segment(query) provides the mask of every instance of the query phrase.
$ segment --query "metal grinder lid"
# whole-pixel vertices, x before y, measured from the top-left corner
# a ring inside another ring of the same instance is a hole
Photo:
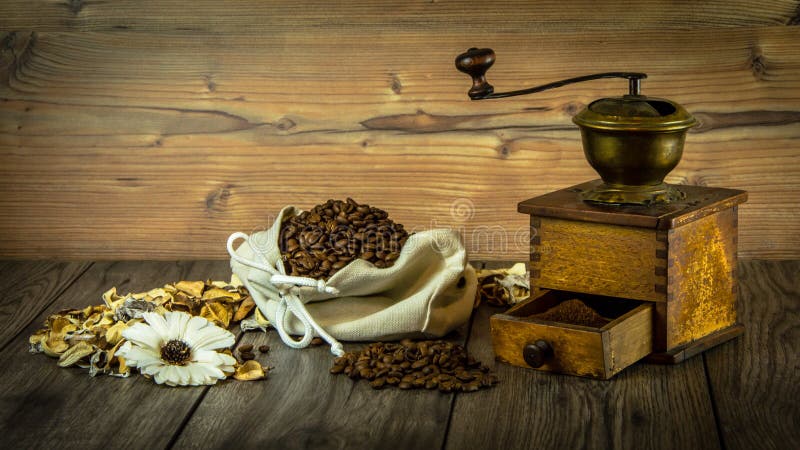
[[[573,117],[573,122],[579,126],[588,128],[620,131],[659,132],[685,130],[697,124],[697,120],[680,105],[670,100],[640,95],[625,95],[621,97],[602,98],[591,103],[584,109]]]

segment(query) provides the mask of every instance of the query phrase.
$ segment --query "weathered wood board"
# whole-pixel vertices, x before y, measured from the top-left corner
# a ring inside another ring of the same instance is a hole
[[[271,448],[485,448],[678,448],[779,449],[800,447],[797,398],[800,375],[797,365],[798,336],[799,262],[741,261],[742,320],[749,331],[742,337],[675,366],[635,364],[607,382],[539,372],[494,362],[487,319],[499,309],[482,306],[476,313],[467,340],[470,353],[499,372],[500,385],[473,393],[444,395],[428,391],[372,390],[363,384],[326,374],[332,357],[324,347],[293,351],[279,343],[276,334],[246,333],[243,341],[273,344],[270,352],[257,358],[276,367],[267,380],[256,382],[227,381],[210,388],[165,388],[139,377],[122,380],[108,377],[90,378],[83,370],[58,368],[54,359],[27,353],[27,337],[47,315],[60,309],[98,303],[101,292],[114,284],[122,291],[138,291],[178,279],[223,278],[229,274],[226,263],[131,262],[94,264],[48,305],[55,289],[39,289],[32,286],[55,286],[71,266],[41,265],[39,270],[21,263],[0,262],[0,268],[9,280],[30,268],[30,283],[18,284],[31,298],[11,297],[4,308],[27,311],[18,317],[39,317],[0,351],[0,444],[5,448],[110,448],[129,447],[166,448],[248,446]]]
[[[689,133],[683,160],[667,181],[746,189],[751,199],[741,209],[740,255],[775,258],[800,256],[800,80],[800,18],[797,1],[676,3],[658,0],[643,0],[634,7],[620,2],[494,2],[490,7],[478,2],[296,2],[277,4],[243,0],[226,3],[165,1],[71,2],[7,0],[0,5],[0,236],[0,256],[120,259],[225,258],[224,241],[229,232],[259,230],[286,204],[308,207],[330,198],[351,197],[383,207],[412,230],[441,226],[461,229],[474,259],[527,259],[527,217],[516,212],[517,201],[597,177],[583,158],[578,131],[569,118],[594,98],[625,93],[625,82],[610,80],[581,84],[526,97],[487,102],[468,102],[469,79],[453,67],[454,56],[471,46],[492,46],[499,57],[488,78],[499,89],[511,89],[597,71],[632,70],[648,72],[643,93],[677,100],[698,118],[700,125]]]
[[[800,448],[800,408],[797,401],[800,396],[800,286],[798,280],[800,261],[740,261],[740,320],[747,327],[744,336],[704,354],[711,391],[715,404],[725,449],[740,450],[753,448],[772,449]]]
[[[32,311],[39,317],[0,352],[0,421],[3,425],[0,440],[4,448],[51,448],[55,446],[66,448],[165,448],[209,387],[167,388],[140,377],[123,380],[108,376],[90,377],[86,370],[75,368],[61,369],[55,360],[42,354],[28,355],[28,336],[38,329],[47,316],[59,310],[101,303],[101,293],[115,285],[120,292],[138,292],[183,279],[225,279],[231,275],[225,262],[212,262],[149,262],[98,263],[93,265],[52,304],[45,307],[35,298],[30,301],[17,298],[15,306],[22,311]],[[29,289],[32,296],[42,295]]]

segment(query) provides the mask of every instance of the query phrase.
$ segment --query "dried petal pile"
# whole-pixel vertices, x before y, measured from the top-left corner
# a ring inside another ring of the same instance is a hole
[[[88,369],[91,376],[103,374],[127,378],[131,373],[131,369],[117,352],[125,342],[122,331],[142,321],[143,314],[149,312],[163,314],[170,311],[177,311],[202,317],[220,327],[227,329],[238,323],[243,331],[255,329],[265,330],[269,323],[260,312],[246,289],[234,274],[230,282],[218,281],[181,281],[145,292],[119,296],[114,287],[103,294],[104,305],[88,306],[82,309],[65,310],[47,317],[44,328],[39,330],[29,337],[30,353],[43,353],[49,356],[59,358],[58,365],[63,367],[76,366]],[[240,380],[252,380],[264,378],[268,370],[255,361],[248,361],[242,364],[236,364],[234,373],[229,374]],[[229,349],[221,352],[232,355]]]
[[[526,299],[530,296],[530,290],[529,273],[524,263],[517,263],[512,268],[498,269],[489,269],[477,270],[476,273],[478,280],[478,288],[476,293],[475,308],[483,301],[492,306],[509,306],[520,302]]]

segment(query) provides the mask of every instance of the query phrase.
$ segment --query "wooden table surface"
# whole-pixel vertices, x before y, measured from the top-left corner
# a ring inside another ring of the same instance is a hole
[[[800,448],[800,371],[797,366],[800,341],[800,261],[740,261],[741,287],[740,312],[747,334],[677,366],[635,364],[610,381],[598,381],[531,371],[493,362],[487,317],[498,310],[485,307],[478,308],[470,324],[449,338],[466,343],[470,352],[494,367],[501,381],[496,387],[474,393],[446,394],[428,391],[373,390],[365,383],[327,373],[333,358],[324,346],[296,351],[282,345],[276,332],[240,334],[240,343],[271,344],[272,350],[260,361],[274,367],[267,380],[256,382],[225,381],[213,387],[169,388],[158,386],[138,375],[125,380],[104,376],[92,378],[82,369],[60,369],[53,358],[28,353],[27,338],[49,314],[62,309],[101,303],[101,293],[113,285],[121,292],[140,291],[182,279],[229,278],[228,262],[109,262],[87,263],[38,261],[0,262],[0,442],[3,448],[98,447],[169,448],[412,448],[416,449],[611,448],[662,448],[781,449]]]

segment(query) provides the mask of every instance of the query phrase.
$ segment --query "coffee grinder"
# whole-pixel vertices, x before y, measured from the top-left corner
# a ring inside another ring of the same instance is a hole
[[[455,59],[456,68],[472,77],[473,84],[467,95],[475,101],[531,94],[571,84],[604,78],[628,79],[628,94],[595,100],[572,118],[581,131],[584,155],[601,178],[519,202],[517,211],[530,216],[530,254],[531,298],[490,319],[493,347],[498,360],[534,369],[604,379],[610,378],[629,365],[642,359],[656,363],[675,364],[741,334],[745,328],[737,321],[737,247],[738,205],[746,201],[747,192],[732,189],[667,184],[663,179],[680,162],[687,130],[696,124],[694,117],[674,101],[642,95],[641,86],[645,73],[613,72],[587,75],[520,90],[496,94],[485,74],[495,61],[493,50],[472,48]],[[604,327],[593,327],[538,319],[534,316],[576,297],[610,321]]]

